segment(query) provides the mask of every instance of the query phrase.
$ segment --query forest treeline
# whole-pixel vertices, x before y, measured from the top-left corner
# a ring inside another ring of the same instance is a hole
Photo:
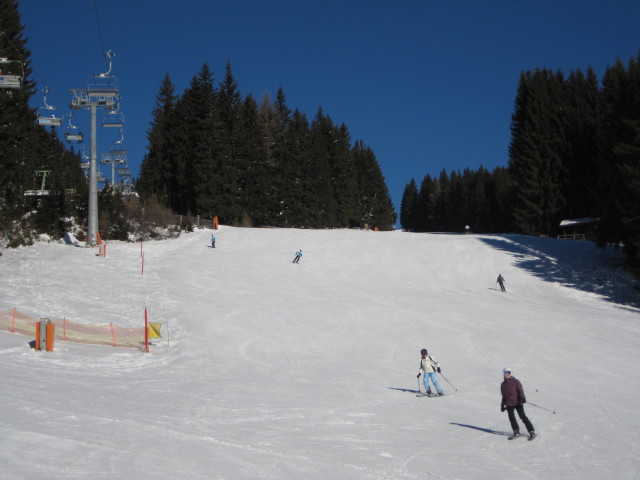
[[[219,83],[205,63],[186,89],[178,95],[168,73],[160,82],[148,135],[148,148],[135,186],[144,204],[134,196],[126,198],[107,184],[99,199],[99,228],[104,238],[126,238],[127,231],[137,220],[143,204],[165,207],[180,215],[218,216],[220,222],[235,225],[328,228],[393,227],[397,218],[375,153],[361,140],[352,141],[347,126],[335,124],[320,108],[310,121],[302,111],[288,108],[283,90],[279,88],[275,99],[264,97],[259,102],[250,94],[242,97],[229,62]],[[425,176],[418,185],[413,179],[405,187],[399,212],[401,226],[408,231],[463,231],[467,225],[475,232],[515,232],[531,235],[557,236],[562,219],[590,218],[599,220],[589,235],[601,245],[624,245],[630,266],[640,270],[640,55],[626,64],[618,59],[599,80],[592,69],[564,73],[544,68],[522,72],[515,97],[508,165],[491,170],[441,171],[438,177]],[[37,112],[28,105],[35,90],[30,59],[16,0],[0,0],[0,57],[11,60],[0,65],[4,73],[22,76],[21,89],[0,88],[0,231],[12,246],[23,243],[10,237],[35,233],[63,234],[71,224],[87,225],[88,184],[80,166],[81,156],[59,140],[57,134],[36,124]],[[39,186],[46,170],[48,196],[32,197],[23,194]]]
[[[345,124],[338,126],[319,108],[311,123],[303,112],[288,109],[283,90],[279,87],[275,101],[267,95],[258,103],[250,93],[242,98],[228,61],[223,80],[216,87],[210,67],[206,63],[181,95],[176,95],[174,85],[167,73],[158,91],[151,127],[148,134],[148,152],[144,158],[136,188],[143,197],[153,197],[179,214],[197,214],[210,218],[217,215],[221,222],[229,225],[329,228],[361,228],[367,226],[388,230],[395,227],[396,216],[382,173],[373,151],[361,141],[352,142]]]
[[[419,185],[412,179],[405,187],[400,208],[400,223],[404,229],[417,232],[436,231],[462,232],[467,225],[475,232],[515,232],[530,235],[558,236],[560,221],[570,219],[598,219],[589,236],[601,245],[611,244],[623,245],[631,268],[640,269],[640,54],[626,64],[619,60],[607,69],[600,82],[591,67],[585,72],[576,69],[568,74],[544,68],[523,72],[520,77],[512,116],[508,166],[488,171],[481,167],[477,170],[451,171],[442,170],[438,177],[425,176]]]

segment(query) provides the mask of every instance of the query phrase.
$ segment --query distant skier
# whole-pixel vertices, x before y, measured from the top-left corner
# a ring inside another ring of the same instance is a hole
[[[504,285],[505,280],[502,276],[500,273],[497,279],[497,283],[498,283],[500,287],[502,292],[506,292],[506,289]]]
[[[504,379],[501,385],[501,392],[502,396],[501,405],[501,412],[507,410],[509,419],[513,430],[513,435],[508,438],[511,440],[520,437],[518,422],[515,417],[514,410],[517,411],[518,415],[526,427],[529,434],[529,440],[535,439],[536,435],[534,427],[526,415],[523,406],[526,400],[522,385],[520,381],[511,375],[511,369],[506,367],[503,371]]]
[[[211,238],[211,242],[212,248],[216,248],[215,246],[216,240],[215,235],[212,234]]]
[[[439,364],[434,358],[429,355],[427,349],[421,349],[421,356],[420,369],[417,378],[424,374],[423,381],[425,387],[425,391],[428,396],[432,394],[429,383],[430,379],[437,391],[437,395],[443,395],[443,391],[437,379],[436,373],[441,371]]]
[[[292,263],[299,263],[300,260],[302,256],[302,250],[300,250],[296,252],[294,259]]]

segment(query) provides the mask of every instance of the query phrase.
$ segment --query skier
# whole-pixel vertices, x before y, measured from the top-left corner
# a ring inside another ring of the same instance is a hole
[[[216,240],[215,235],[212,234],[211,239],[212,248],[216,248],[215,245]]]
[[[498,283],[500,287],[502,292],[506,292],[506,289],[504,285],[505,280],[502,276],[500,273],[497,279],[497,283]]]
[[[300,260],[302,256],[302,250],[300,250],[296,252],[295,257],[292,263],[299,263]]]
[[[518,415],[526,427],[529,434],[529,440],[535,439],[536,435],[534,427],[526,415],[523,406],[526,400],[522,385],[520,381],[511,375],[511,368],[503,368],[504,379],[501,385],[501,392],[502,396],[501,405],[501,412],[507,411],[508,415],[513,431],[513,435],[508,438],[511,440],[520,437],[519,429],[519,425],[515,417],[514,410],[517,411]]]
[[[434,358],[429,355],[427,349],[421,349],[421,356],[420,369],[417,378],[424,374],[423,381],[427,396],[432,394],[429,384],[429,380],[430,378],[436,389],[438,397],[444,395],[443,391],[437,379],[436,372],[440,373],[441,369],[438,362]]]

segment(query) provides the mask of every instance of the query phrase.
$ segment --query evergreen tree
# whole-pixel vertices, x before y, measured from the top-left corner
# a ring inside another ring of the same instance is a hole
[[[139,193],[144,196],[155,195],[162,204],[169,204],[170,191],[174,188],[173,182],[172,167],[173,160],[172,143],[176,121],[175,104],[178,99],[175,94],[175,88],[168,74],[166,74],[156,96],[156,106],[152,113],[151,127],[147,134],[148,144],[148,151],[142,160],[140,177],[136,186]]]
[[[589,68],[586,75],[578,70],[570,72],[565,85],[565,96],[560,114],[565,142],[563,151],[561,152],[565,175],[562,179],[562,191],[567,203],[561,212],[562,219],[593,217],[597,215],[598,154],[597,140],[598,136],[599,107],[600,95],[597,78],[593,69]]]
[[[233,186],[229,184],[234,178],[223,178],[223,171],[220,155],[221,145],[217,144],[214,137],[216,114],[216,93],[213,83],[213,75],[207,64],[203,64],[199,73],[193,77],[189,87],[185,91],[176,107],[178,118],[175,131],[173,155],[173,172],[176,184],[173,209],[182,214],[192,213],[211,217],[218,214],[222,222],[228,222],[225,207],[230,203],[229,189],[233,190]]]
[[[279,193],[281,199],[278,203],[280,207],[278,214],[280,226],[296,227],[309,226],[307,222],[311,215],[312,202],[309,200],[308,179],[312,175],[310,158],[311,142],[310,125],[305,114],[296,109],[291,116],[288,127],[286,149],[282,158],[281,168],[279,169],[283,187]]]
[[[357,179],[357,201],[356,218],[360,224],[386,231],[394,228],[397,218],[381,169],[373,151],[361,141],[356,141],[351,151],[354,157],[353,161]]]
[[[215,140],[217,150],[214,154],[215,161],[214,182],[213,186],[220,194],[214,207],[220,212],[220,217],[227,223],[236,224],[240,223],[244,215],[249,215],[243,208],[247,203],[245,192],[249,165],[245,164],[244,159],[240,157],[240,120],[242,101],[237,84],[233,76],[230,62],[226,62],[225,71],[225,76],[216,95]]]
[[[272,202],[272,179],[270,173],[271,168],[263,154],[262,148],[261,121],[257,103],[251,94],[245,98],[240,114],[239,125],[239,136],[241,141],[238,147],[239,169],[244,194],[243,213],[246,222],[254,226],[271,225],[274,214]]]
[[[28,206],[23,196],[35,169],[34,164],[37,132],[35,124],[35,112],[27,105],[34,92],[34,84],[31,80],[30,52],[26,47],[26,40],[23,36],[24,27],[21,23],[17,0],[0,0],[0,57],[7,59],[6,63],[0,63],[0,71],[4,74],[22,77],[22,88],[14,89],[0,88],[0,169],[2,173],[0,177],[0,229],[5,229],[8,225],[8,221],[24,212]]]
[[[415,220],[415,212],[417,207],[418,195],[416,184],[413,178],[412,178],[409,184],[406,185],[402,195],[400,210],[400,223],[402,228],[406,231],[416,231],[415,228],[416,221]]]
[[[509,153],[509,170],[515,184],[515,202],[513,206],[516,227],[524,234],[538,234],[555,235],[557,230],[565,200],[562,194],[562,180],[566,174],[561,159],[561,149],[565,148],[560,114],[563,96],[563,75],[559,72],[555,74],[545,69],[537,69],[534,73],[528,72],[521,75],[511,129],[512,137]]]
[[[335,156],[336,152],[335,146],[338,142],[339,132],[329,117],[325,115],[320,107],[311,125],[310,136],[310,147],[304,178],[307,191],[315,193],[305,198],[308,209],[308,221],[307,225],[316,228],[321,228],[335,225],[336,220],[337,207],[332,186],[331,165],[336,162]]]
[[[600,176],[602,182],[600,192],[601,216],[601,227],[599,233],[599,243],[621,243],[625,245],[625,252],[632,268],[640,269],[640,111],[640,53],[637,58],[630,60],[627,69],[620,60],[607,70],[603,79],[602,102],[602,116],[600,134]]]

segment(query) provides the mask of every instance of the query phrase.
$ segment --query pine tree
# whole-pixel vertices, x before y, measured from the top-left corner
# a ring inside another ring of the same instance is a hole
[[[312,203],[309,199],[310,191],[307,187],[312,183],[307,180],[312,173],[311,168],[311,138],[309,122],[305,114],[296,109],[291,116],[288,126],[286,147],[279,170],[283,188],[278,193],[280,197],[277,226],[298,227],[309,226],[308,220],[311,214]]]
[[[600,133],[600,175],[602,183],[600,192],[601,212],[601,222],[598,240],[600,244],[611,243],[621,243],[625,245],[625,253],[632,268],[640,270],[640,53],[636,59],[631,59],[627,68],[619,60],[607,70],[603,79],[602,100],[602,116]]]
[[[0,172],[0,226],[3,230],[7,226],[7,222],[24,211],[28,207],[22,195],[33,175],[37,132],[35,124],[35,114],[28,103],[34,92],[34,84],[30,79],[31,72],[30,63],[30,52],[26,47],[26,40],[23,36],[24,27],[21,23],[17,0],[0,0],[0,57],[7,59],[5,63],[0,63],[0,71],[4,74],[22,77],[22,88],[14,89],[0,88]]]
[[[416,184],[414,179],[412,178],[410,182],[405,187],[401,201],[400,212],[400,226],[406,231],[416,231],[415,226],[416,224],[415,215],[418,199],[418,193]]]
[[[359,140],[355,144],[351,150],[354,157],[353,163],[355,168],[357,180],[357,190],[358,206],[356,210],[356,219],[363,225],[367,225],[371,228],[378,228],[385,231],[393,229],[397,220],[397,216],[382,173],[378,162],[372,149]]]
[[[588,68],[586,75],[579,70],[573,71],[569,74],[565,86],[565,94],[560,115],[563,133],[565,139],[562,159],[565,174],[562,180],[562,191],[567,203],[560,214],[565,219],[591,217],[595,217],[597,213],[598,202],[597,198],[598,170],[598,127],[600,95],[597,78],[593,69]]]
[[[230,62],[226,63],[225,70],[225,76],[219,87],[216,97],[215,131],[214,136],[217,148],[214,154],[216,168],[214,174],[214,186],[221,194],[215,208],[220,211],[221,218],[228,223],[235,224],[242,222],[244,216],[249,214],[245,209],[247,202],[245,195],[245,189],[248,182],[247,171],[249,167],[240,156],[241,143],[239,123],[242,103],[241,95],[236,82],[233,76]]]
[[[175,106],[177,99],[174,86],[168,73],[166,74],[156,96],[156,106],[152,113],[153,118],[147,136],[148,141],[147,152],[142,161],[140,177],[136,186],[139,193],[146,197],[154,194],[162,204],[169,205],[169,196],[173,185],[172,165],[173,159],[172,142],[176,121]]]
[[[559,72],[555,74],[545,69],[537,69],[534,73],[528,72],[521,75],[512,122],[512,138],[509,150],[509,165],[510,173],[515,183],[515,203],[513,207],[516,227],[523,233],[534,235],[538,234],[555,235],[566,200],[562,194],[562,180],[565,175],[564,166],[561,160],[561,153],[565,147],[560,116],[563,94],[563,75]]]

